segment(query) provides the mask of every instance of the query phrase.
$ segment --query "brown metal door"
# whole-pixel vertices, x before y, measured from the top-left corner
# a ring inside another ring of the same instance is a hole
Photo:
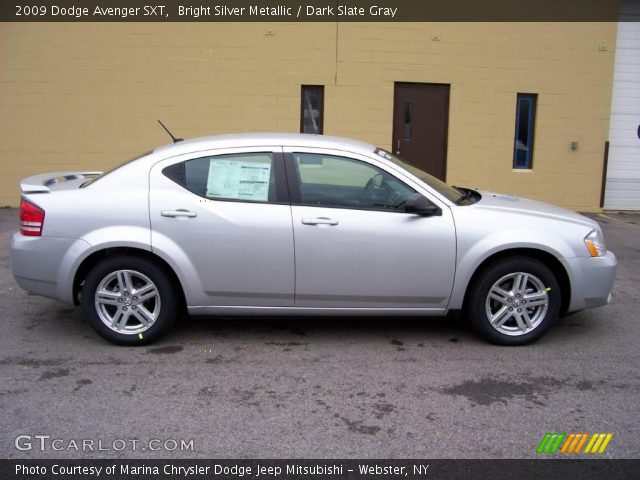
[[[446,173],[446,162],[449,98],[449,85],[437,84],[407,83],[395,83],[394,90],[394,111],[392,148],[394,153],[398,155],[411,164],[427,172],[444,181]]]

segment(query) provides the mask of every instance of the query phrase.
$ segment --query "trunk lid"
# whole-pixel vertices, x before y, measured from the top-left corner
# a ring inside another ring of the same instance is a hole
[[[77,188],[86,181],[102,174],[102,172],[96,171],[81,171],[77,172],[55,172],[47,173],[31,176],[21,180],[20,185],[22,194],[33,193],[46,193],[54,190],[73,189]]]

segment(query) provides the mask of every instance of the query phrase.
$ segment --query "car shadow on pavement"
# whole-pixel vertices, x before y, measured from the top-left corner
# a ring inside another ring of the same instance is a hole
[[[419,338],[456,343],[461,340],[477,341],[466,321],[458,315],[426,318],[411,317],[311,317],[200,317],[184,315],[176,324],[170,336],[174,339],[195,337],[199,338],[216,337],[249,339],[253,337],[263,338],[268,337],[329,337],[347,341],[351,340],[360,342],[380,337]],[[396,344],[401,348],[402,341],[397,339]]]
[[[443,317],[368,317],[364,316],[328,317],[291,316],[285,317],[221,317],[181,315],[171,330],[159,340],[157,344],[177,344],[204,345],[216,340],[225,339],[231,342],[272,341],[284,341],[294,342],[302,338],[323,340],[338,339],[342,342],[375,342],[386,338],[401,351],[405,342],[436,344],[450,343],[488,344],[475,335],[467,319],[457,311]],[[23,326],[27,335],[35,330],[51,339],[65,335],[68,342],[77,342],[79,337],[101,341],[85,322],[81,308],[62,307],[51,305],[48,300],[42,299],[42,303],[50,304],[45,312],[30,317],[34,319]],[[542,341],[564,342],[569,340],[574,341],[576,336],[592,336],[599,328],[600,322],[591,318],[596,312],[587,311],[573,314],[560,318],[555,326]]]

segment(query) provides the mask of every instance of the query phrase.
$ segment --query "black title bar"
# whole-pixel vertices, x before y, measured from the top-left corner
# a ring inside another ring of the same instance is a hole
[[[559,460],[555,459],[533,460],[359,460],[350,459],[320,460],[132,460],[23,460],[0,460],[0,479],[5,480],[96,480],[157,480],[173,480],[177,479],[194,480],[245,480],[249,479],[290,480],[362,480],[397,479],[416,480],[437,479],[441,480],[483,478],[525,480],[534,480],[555,478],[588,480],[603,479],[611,480],[636,478],[640,467],[640,460]]]
[[[7,22],[230,22],[238,21],[245,22],[333,22],[337,21],[352,22],[364,21],[371,22],[491,21],[571,22],[618,21],[620,8],[618,0],[419,0],[280,0],[152,0],[148,2],[135,0],[3,0],[0,5],[0,21]],[[621,0],[623,5],[630,5],[633,11],[640,0]]]

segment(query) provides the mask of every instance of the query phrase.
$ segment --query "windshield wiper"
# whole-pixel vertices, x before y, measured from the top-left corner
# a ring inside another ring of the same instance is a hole
[[[407,200],[404,200],[399,203],[395,205],[393,205],[389,206],[393,209],[398,210],[398,209],[406,204]]]
[[[463,187],[453,186],[453,188],[454,188],[461,193],[461,196],[454,202],[459,205],[462,201],[471,199],[472,198],[474,193],[473,190],[464,188]]]

